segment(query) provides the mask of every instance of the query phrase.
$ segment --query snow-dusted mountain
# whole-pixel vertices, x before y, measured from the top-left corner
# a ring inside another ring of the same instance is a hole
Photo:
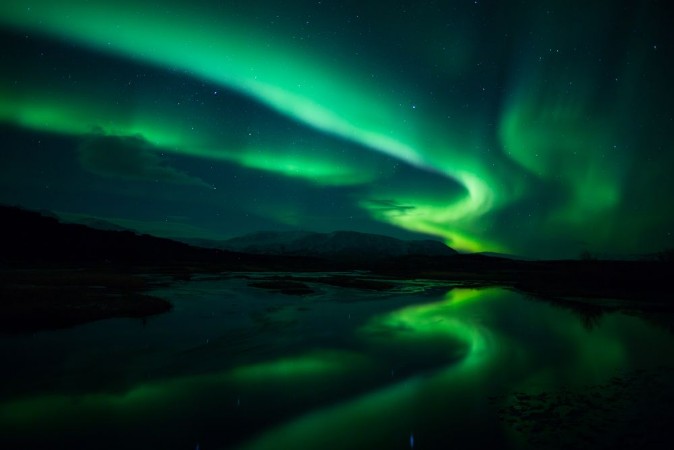
[[[330,233],[320,233],[301,231],[291,231],[289,232],[258,232],[227,240],[221,243],[221,248],[234,251],[258,254],[277,254],[325,257],[356,258],[376,259],[386,257],[410,255],[443,256],[453,255],[457,252],[439,241],[429,240],[402,240],[386,236],[349,231],[338,231]]]

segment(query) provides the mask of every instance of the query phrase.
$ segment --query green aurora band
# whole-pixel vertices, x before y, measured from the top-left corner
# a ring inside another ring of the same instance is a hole
[[[578,240],[591,240],[604,247],[635,232],[658,228],[663,219],[653,217],[618,230],[612,225],[622,212],[625,183],[631,156],[611,154],[612,149],[629,141],[626,123],[631,118],[625,111],[642,108],[644,103],[629,88],[638,75],[634,61],[614,64],[622,76],[602,95],[613,100],[596,105],[605,98],[592,93],[603,81],[603,74],[585,69],[596,56],[558,55],[560,46],[567,50],[587,40],[587,30],[609,13],[610,5],[587,6],[581,26],[561,33],[544,22],[544,10],[560,3],[548,1],[520,20],[526,25],[533,23],[540,40],[513,66],[508,94],[504,94],[494,130],[476,121],[467,127],[474,117],[439,120],[439,108],[409,75],[388,72],[361,57],[348,56],[346,47],[321,36],[300,45],[290,33],[265,30],[249,17],[235,16],[223,6],[213,8],[205,2],[139,2],[128,0],[94,2],[37,0],[26,5],[6,1],[0,5],[0,23],[22,32],[29,30],[55,37],[98,51],[168,69],[181,71],[240,93],[297,122],[418,169],[457,182],[462,192],[392,193],[375,187],[355,203],[377,220],[411,231],[437,236],[459,250],[526,251],[526,234],[542,228],[549,234],[571,229]],[[388,176],[377,171],[375,163],[340,158],[338,149],[299,144],[282,146],[269,142],[243,147],[229,147],[215,121],[194,126],[188,113],[141,105],[133,115],[108,103],[100,104],[86,92],[60,92],[27,84],[31,95],[17,94],[13,85],[1,86],[0,121],[32,129],[78,136],[139,136],[159,151],[232,162],[248,168],[272,172],[324,186],[362,186]],[[500,232],[509,208],[527,210],[529,203],[540,201],[531,196],[539,186],[553,187],[557,200],[544,202],[530,222],[522,221],[519,237],[507,236],[513,225]],[[606,24],[592,34],[595,50],[600,53],[610,38]],[[462,60],[470,57],[468,41],[454,40],[454,56]],[[635,48],[649,39],[642,35],[626,44]],[[639,249],[640,241],[625,242],[623,250]],[[382,200],[398,207],[381,207]],[[643,56],[641,66],[653,63]],[[632,145],[644,144],[632,137]]]
[[[378,217],[410,230],[442,236],[458,249],[479,250],[479,244],[461,237],[452,229],[463,220],[474,220],[490,210],[498,200],[494,190],[489,187],[490,176],[470,155],[460,151],[457,139],[425,128],[424,122],[431,122],[409,113],[404,121],[400,120],[401,111],[396,99],[382,96],[390,86],[379,86],[356,71],[345,72],[341,67],[298,49],[284,46],[275,39],[221,17],[212,20],[189,9],[167,16],[154,14],[156,6],[144,3],[140,12],[138,2],[112,2],[106,3],[70,2],[64,14],[63,6],[45,0],[22,9],[6,4],[0,11],[3,20],[13,25],[58,35],[98,49],[144,60],[160,65],[180,67],[198,76],[215,81],[252,97],[284,114],[318,129],[344,138],[422,168],[443,173],[460,181],[466,190],[466,197],[457,203],[431,208],[404,218],[395,218],[372,211]],[[83,125],[91,122],[92,111],[84,105],[77,105],[71,110],[60,111],[53,105],[3,105],[1,116],[19,124],[71,133],[86,132]],[[280,164],[256,157],[253,152],[245,155],[238,161],[248,167],[264,169],[273,168],[291,176],[317,177],[335,184],[355,182],[351,173],[331,173],[329,167],[335,167],[330,161],[286,160],[274,151],[274,158],[281,158]],[[205,152],[187,136],[171,135],[172,126],[160,127],[137,122],[131,128],[117,122],[105,132],[118,135],[141,135],[154,145],[198,156],[228,158],[223,151]],[[429,134],[434,137],[433,144],[414,137]],[[416,199],[414,203],[424,207],[424,199]],[[439,142],[439,150],[430,146]],[[356,183],[365,177],[355,177]]]

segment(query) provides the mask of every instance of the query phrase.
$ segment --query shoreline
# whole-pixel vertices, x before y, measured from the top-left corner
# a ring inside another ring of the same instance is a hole
[[[149,283],[141,276],[117,270],[105,270],[98,268],[67,268],[55,269],[36,268],[27,270],[0,270],[0,333],[21,333],[64,328],[110,318],[143,318],[171,310],[172,306],[167,300],[143,293],[156,286]]]
[[[0,274],[0,333],[20,333],[63,328],[109,318],[143,318],[168,311],[173,307],[169,301],[145,293],[159,286],[176,281],[190,281],[198,274],[210,274],[216,277],[227,277],[232,272],[225,267],[217,264],[190,264],[144,265],[26,266],[18,268],[2,267]],[[598,266],[581,275],[574,267],[558,267],[533,270],[523,267],[518,270],[480,270],[476,266],[465,271],[447,270],[368,271],[355,271],[351,274],[342,272],[337,276],[327,270],[324,277],[302,276],[302,271],[264,271],[268,276],[250,281],[249,287],[292,295],[308,295],[314,292],[306,283],[313,283],[376,291],[389,291],[399,282],[414,280],[426,280],[433,283],[445,283],[448,289],[459,286],[474,288],[497,286],[514,290],[537,299],[573,309],[585,315],[595,315],[615,311],[644,312],[657,314],[674,310],[664,293],[659,277],[644,284],[643,273],[633,273],[631,278],[626,271],[596,277],[602,267]],[[261,273],[255,269],[244,273]]]

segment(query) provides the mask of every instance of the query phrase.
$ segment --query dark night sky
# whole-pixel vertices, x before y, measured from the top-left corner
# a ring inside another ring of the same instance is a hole
[[[674,246],[673,177],[674,80],[670,1],[209,1],[204,0],[8,1],[0,5],[2,64],[0,75],[0,202],[53,211],[71,219],[93,217],[161,236],[223,238],[259,230],[355,230],[404,237],[430,235],[464,251],[497,251],[541,257],[576,257],[581,250],[617,254],[644,253]]]

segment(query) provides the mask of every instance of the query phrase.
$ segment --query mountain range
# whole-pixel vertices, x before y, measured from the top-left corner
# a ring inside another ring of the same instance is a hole
[[[234,267],[252,266],[257,267],[301,266],[318,268],[321,264],[344,263],[357,266],[413,256],[426,257],[438,257],[455,256],[457,252],[438,241],[426,240],[406,241],[386,236],[348,231],[340,231],[329,233],[318,233],[301,231],[285,232],[260,232],[222,241],[199,239],[180,241],[156,237],[128,230],[100,220],[82,221],[67,223],[57,215],[48,211],[32,211],[21,208],[0,205],[0,219],[3,224],[3,232],[0,236],[3,251],[0,257],[0,262],[36,261],[85,262],[103,261],[157,263],[197,261],[224,264]]]

